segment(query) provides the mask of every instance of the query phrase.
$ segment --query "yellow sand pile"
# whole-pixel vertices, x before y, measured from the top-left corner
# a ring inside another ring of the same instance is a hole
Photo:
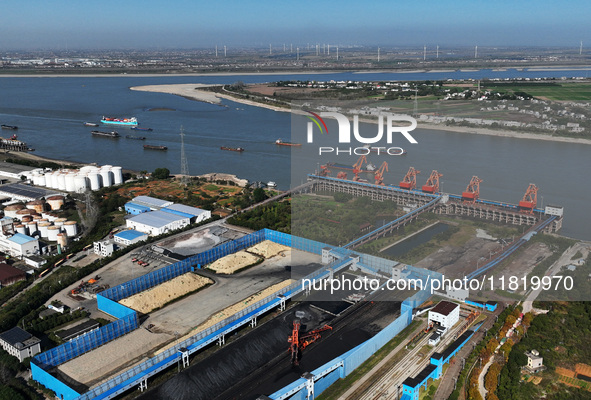
[[[172,279],[143,292],[138,293],[130,297],[121,300],[120,303],[137,311],[143,313],[148,313],[155,309],[159,308],[171,301],[214,282],[210,279],[190,272]]]
[[[252,253],[257,254],[267,259],[275,256],[282,252],[287,252],[290,248],[286,246],[273,242],[269,240],[265,240],[249,248],[248,251]]]
[[[237,271],[248,266],[253,264],[259,260],[260,258],[243,250],[232,254],[230,254],[217,260],[207,267],[217,273],[224,274],[232,274]]]

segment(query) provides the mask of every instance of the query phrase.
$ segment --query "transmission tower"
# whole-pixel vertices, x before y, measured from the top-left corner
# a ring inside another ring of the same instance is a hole
[[[180,130],[181,142],[181,171],[180,171],[182,176],[181,179],[182,184],[186,186],[188,182],[189,172],[188,162],[186,157],[184,141],[184,130],[182,126],[181,126]]]

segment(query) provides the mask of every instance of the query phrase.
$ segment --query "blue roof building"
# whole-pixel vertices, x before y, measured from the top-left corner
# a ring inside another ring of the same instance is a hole
[[[126,213],[134,215],[136,215],[147,212],[151,211],[150,207],[149,207],[131,202],[129,202],[124,205]]]
[[[122,231],[114,235],[115,242],[120,243],[124,245],[129,245],[141,241],[148,239],[148,234],[131,229],[129,230]]]

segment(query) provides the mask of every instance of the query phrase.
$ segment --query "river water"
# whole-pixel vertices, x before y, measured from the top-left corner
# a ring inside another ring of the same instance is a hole
[[[292,179],[291,169],[296,170],[300,181],[315,168],[314,162],[292,165],[292,149],[274,145],[277,138],[290,139],[291,115],[224,100],[221,106],[202,103],[167,94],[130,91],[131,86],[182,83],[232,83],[238,81],[250,83],[297,79],[333,80],[413,80],[459,78],[561,77],[584,76],[588,71],[510,71],[482,71],[427,73],[344,73],[301,75],[181,76],[145,77],[63,77],[0,78],[0,123],[19,126],[18,137],[36,149],[36,155],[59,159],[102,164],[120,165],[127,169],[152,171],[158,167],[167,167],[174,173],[180,172],[180,127],[184,127],[186,151],[190,173],[194,175],[210,172],[227,172],[254,181],[275,181],[283,189],[300,182]],[[422,171],[419,180],[422,185],[433,168],[442,173],[442,190],[456,194],[464,190],[472,175],[477,175],[485,181],[481,185],[481,198],[515,203],[520,200],[530,182],[539,185],[538,204],[557,204],[565,207],[564,235],[584,239],[591,239],[586,208],[591,195],[591,186],[586,183],[586,171],[591,170],[590,146],[575,144],[488,136],[430,130],[415,130],[413,135],[419,143],[405,157],[385,157],[390,165],[384,181],[388,184],[397,184],[411,165]],[[131,134],[148,137],[146,141],[92,137],[90,128],[82,126],[83,121],[97,122],[102,115],[117,116],[136,116],[143,127],[153,128],[152,133],[116,128],[121,135]],[[142,144],[166,145],[167,152],[144,150]],[[220,146],[243,147],[246,151],[239,153],[220,150]],[[338,158],[352,164],[358,157]],[[379,166],[383,159],[377,156],[371,161]]]

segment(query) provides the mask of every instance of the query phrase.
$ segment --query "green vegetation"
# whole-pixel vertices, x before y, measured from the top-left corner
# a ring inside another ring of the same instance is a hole
[[[565,100],[573,101],[578,100],[587,101],[591,100],[591,84],[587,83],[571,83],[543,82],[512,82],[508,83],[492,82],[484,82],[480,84],[488,90],[511,93],[524,92],[534,97],[542,98],[556,101]]]
[[[156,168],[152,174],[151,177],[154,179],[162,179],[160,180],[168,179],[170,176],[170,170],[166,168]]]
[[[35,312],[31,313],[21,321],[21,324],[31,333],[35,335],[40,335],[46,332],[80,319],[90,316],[90,313],[80,310],[69,313],[70,312],[62,314],[58,313],[48,316],[43,319],[39,318],[30,319],[31,314],[35,315],[37,310]]]
[[[271,229],[287,233],[291,233],[291,203],[287,201],[275,202],[262,206],[257,207],[249,211],[237,214],[228,219],[228,223],[239,226],[245,227],[254,230],[259,230],[265,228]]]
[[[296,196],[292,199],[293,215],[292,223],[294,235],[305,237],[313,240],[336,245],[342,245],[360,236],[369,229],[374,229],[382,221],[388,222],[396,218],[399,214],[396,203],[390,201],[378,202],[366,197],[353,198],[349,195],[343,194],[326,194],[318,193],[321,195],[302,195]]]
[[[589,399],[591,394],[587,391],[560,384],[555,370],[558,366],[568,368],[577,363],[591,364],[591,347],[588,343],[591,339],[591,302],[554,302],[544,304],[545,308],[552,308],[548,314],[536,316],[533,320],[526,336],[518,343],[514,345],[509,355],[507,363],[503,368],[499,378],[498,399],[535,399],[544,397],[549,400],[567,400]],[[534,349],[538,350],[543,358],[547,370],[538,374],[544,380],[538,385],[521,381],[520,370],[527,362],[524,352]]]
[[[56,170],[57,169],[66,168],[71,169],[75,169],[79,168],[79,165],[73,165],[75,164],[68,165],[64,165],[49,161],[36,161],[27,159],[15,158],[8,158],[5,162],[22,165],[29,166],[36,168],[48,168]]]

